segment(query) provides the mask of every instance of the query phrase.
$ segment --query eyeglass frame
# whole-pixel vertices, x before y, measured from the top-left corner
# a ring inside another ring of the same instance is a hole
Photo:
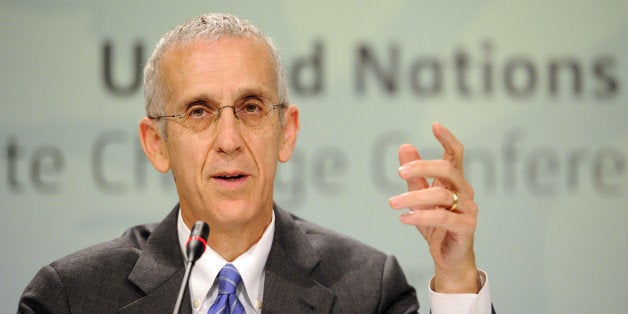
[[[238,115],[238,110],[236,110],[237,105],[230,105],[226,106],[222,106],[214,109],[214,111],[212,114],[216,116],[214,120],[211,124],[216,125],[219,121],[222,110],[226,108],[232,108],[235,117],[238,121],[242,121]],[[156,120],[164,118],[178,118],[179,121],[183,120],[186,116],[187,110],[182,113],[171,114],[167,115],[153,116],[146,116],[152,120]],[[268,106],[268,111],[264,115],[264,117],[277,108],[281,108],[284,109],[288,107],[285,103],[278,103],[280,104],[275,104]]]

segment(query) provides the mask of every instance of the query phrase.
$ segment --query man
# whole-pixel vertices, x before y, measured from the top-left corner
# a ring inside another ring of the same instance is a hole
[[[115,240],[76,252],[43,268],[24,291],[18,312],[168,312],[173,308],[184,271],[185,242],[195,221],[204,220],[211,227],[207,251],[196,264],[183,303],[184,312],[207,313],[230,312],[405,313],[419,310],[414,288],[409,286],[395,258],[301,219],[283,210],[273,202],[273,185],[277,163],[289,161],[294,149],[299,128],[299,110],[289,103],[283,67],[270,39],[247,21],[226,14],[209,14],[192,19],[174,29],[161,39],[146,65],[144,79],[147,117],[140,120],[139,131],[144,153],[159,172],[172,171],[180,202],[161,223],[134,227]],[[428,242],[435,267],[435,275],[431,282],[432,312],[442,311],[478,313],[492,311],[485,274],[476,269],[473,246],[477,207],[473,200],[473,190],[464,177],[462,169],[462,146],[447,129],[436,123],[432,129],[445,150],[443,160],[423,161],[413,146],[405,145],[399,149],[399,175],[407,181],[409,192],[389,199],[394,209],[411,208],[400,217],[403,223],[416,226]],[[436,178],[430,187],[425,178]]]

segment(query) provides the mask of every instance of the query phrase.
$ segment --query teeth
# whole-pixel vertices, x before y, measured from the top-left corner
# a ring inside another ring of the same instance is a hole
[[[242,175],[235,175],[231,176],[221,176],[219,177],[225,180],[233,180],[238,179],[242,177]]]

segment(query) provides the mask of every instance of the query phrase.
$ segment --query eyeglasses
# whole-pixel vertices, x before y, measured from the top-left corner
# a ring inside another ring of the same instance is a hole
[[[149,116],[150,119],[175,118],[178,121],[185,127],[195,132],[204,131],[213,125],[215,126],[220,118],[221,112],[226,108],[232,108],[235,118],[243,124],[247,129],[257,129],[263,126],[265,118],[270,112],[277,108],[287,108],[285,104],[268,105],[259,98],[246,98],[232,106],[224,106],[220,107],[212,106],[204,102],[194,103],[190,104],[186,109],[184,113],[156,116]]]

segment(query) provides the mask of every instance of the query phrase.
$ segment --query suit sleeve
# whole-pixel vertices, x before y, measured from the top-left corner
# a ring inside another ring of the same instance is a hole
[[[56,270],[51,266],[46,266],[39,271],[25,289],[20,299],[18,307],[18,313],[69,313],[70,311],[68,302],[63,284]]]
[[[419,305],[415,289],[410,285],[409,285],[403,272],[395,257],[393,256],[388,256],[384,264],[382,281],[380,305],[377,313],[418,313]]]

